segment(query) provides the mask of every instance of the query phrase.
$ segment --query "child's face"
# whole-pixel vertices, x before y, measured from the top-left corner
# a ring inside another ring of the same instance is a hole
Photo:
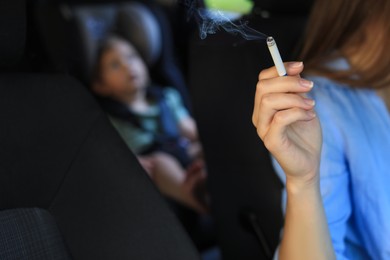
[[[95,89],[98,93],[104,96],[108,96],[121,99],[125,96],[129,96],[133,95],[138,91],[147,87],[149,77],[146,65],[133,46],[129,43],[118,39],[113,42],[111,48],[110,48],[102,54],[100,61],[100,79]]]

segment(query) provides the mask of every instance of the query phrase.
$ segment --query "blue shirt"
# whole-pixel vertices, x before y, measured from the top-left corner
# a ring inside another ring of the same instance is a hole
[[[322,196],[332,241],[338,259],[349,259],[353,260],[366,259],[390,259],[390,115],[384,102],[373,90],[352,88],[321,77],[308,77],[316,83],[310,95],[316,102],[316,111],[322,126],[323,138],[320,171]],[[275,169],[284,182],[285,176],[280,168],[274,160]],[[286,194],[284,190],[284,208]]]

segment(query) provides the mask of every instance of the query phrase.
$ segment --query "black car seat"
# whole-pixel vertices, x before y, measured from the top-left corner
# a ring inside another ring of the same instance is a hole
[[[274,65],[264,41],[246,41],[239,37],[220,30],[216,34],[208,36],[205,40],[201,40],[197,31],[191,39],[190,58],[190,73],[189,82],[195,115],[203,145],[209,173],[208,184],[212,202],[212,210],[217,226],[219,244],[224,260],[247,259],[271,259],[279,240],[283,219],[281,211],[281,194],[282,184],[274,172],[269,154],[258,137],[251,121],[256,84],[260,70]],[[252,13],[241,18],[251,27],[275,38],[284,61],[295,59],[296,48],[305,24],[311,1],[260,0],[255,2]]]
[[[73,78],[62,74],[52,74],[19,72],[19,65],[30,57],[30,39],[26,37],[26,29],[34,34],[35,28],[26,23],[26,12],[30,15],[29,5],[22,0],[0,1],[0,117],[2,121],[0,138],[0,260],[15,259],[111,259],[199,259],[197,252],[187,235],[133,155],[121,139],[93,98],[79,82]]]

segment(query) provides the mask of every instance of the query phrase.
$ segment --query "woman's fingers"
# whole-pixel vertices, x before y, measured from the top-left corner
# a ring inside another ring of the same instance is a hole
[[[315,104],[314,100],[306,98],[296,94],[286,93],[275,93],[273,94],[268,94],[263,96],[256,115],[253,115],[259,117],[254,119],[255,125],[261,138],[267,133],[270,125],[274,119],[276,112],[286,110],[293,108],[299,108],[305,110],[312,110]]]
[[[296,77],[287,76],[285,77],[279,77],[268,79],[264,79],[258,82],[255,97],[254,108],[252,118],[253,125],[257,125],[257,121],[259,118],[260,108],[263,104],[263,97],[268,97],[272,94],[283,93],[296,93],[300,94],[308,92],[313,88],[313,82],[303,79]],[[283,103],[282,100],[278,102]],[[271,109],[275,109],[273,106]]]
[[[303,69],[303,63],[285,63],[288,76],[278,76],[276,69],[272,68],[262,71],[259,76],[259,81],[256,89],[254,109],[252,117],[253,123],[257,129],[257,133],[262,140],[265,146],[277,160],[287,175],[296,176],[303,176],[317,167],[322,142],[320,125],[318,120],[314,111],[314,101],[308,98],[305,94],[309,92],[313,87],[313,82],[303,79],[299,75]]]
[[[287,128],[294,123],[300,121],[309,121],[315,118],[317,116],[313,110],[307,110],[295,107],[293,108],[276,112],[274,116],[267,133],[262,137],[264,144],[271,152],[276,147],[282,149],[287,145],[289,145],[285,143],[286,137],[285,132]]]
[[[270,79],[264,79],[259,82],[257,88],[257,94],[263,95],[269,93],[277,93],[275,92],[286,93],[288,92],[293,93],[305,93],[311,90],[313,86],[313,82],[305,79],[292,76],[287,76],[283,77],[279,77]]]
[[[285,62],[284,65],[286,69],[287,73],[287,75],[292,76],[298,76],[303,70],[304,66],[302,62]],[[270,67],[272,68],[262,70],[259,75],[259,80],[267,79],[272,78],[279,77],[276,67]]]
[[[269,132],[276,133],[282,133],[282,130],[289,124],[302,120],[308,120],[313,118],[313,113],[314,101],[305,97],[305,93],[309,92],[313,87],[313,82],[300,78],[299,74],[303,71],[303,62],[287,62],[285,65],[288,76],[280,77],[275,67],[268,69],[262,71],[259,76],[259,81],[256,89],[254,109],[252,117],[253,123],[257,129],[260,138],[264,140]]]

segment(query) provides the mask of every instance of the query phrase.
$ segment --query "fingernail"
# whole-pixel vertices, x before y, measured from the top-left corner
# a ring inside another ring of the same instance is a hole
[[[314,83],[311,81],[306,80],[304,79],[300,79],[300,80],[299,82],[302,87],[310,89],[313,88]]]
[[[311,106],[315,106],[315,101],[311,99],[306,99],[308,98],[304,99],[304,102],[309,105]]]
[[[312,118],[315,118],[316,117],[316,113],[315,112],[311,110],[312,111],[307,111],[308,116]]]
[[[298,68],[302,66],[303,64],[303,62],[292,62],[291,64],[290,62],[290,67],[293,68]]]

